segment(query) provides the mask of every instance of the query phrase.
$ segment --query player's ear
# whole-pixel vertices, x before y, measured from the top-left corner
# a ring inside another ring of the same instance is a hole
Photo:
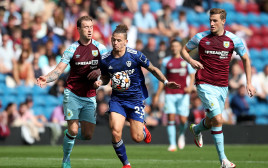
[[[223,26],[226,22],[226,19],[223,19],[222,22]]]

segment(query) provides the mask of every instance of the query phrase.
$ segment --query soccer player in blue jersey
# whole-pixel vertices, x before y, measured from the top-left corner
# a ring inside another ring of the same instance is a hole
[[[257,92],[251,83],[251,69],[250,60],[241,39],[232,33],[224,30],[224,25],[226,21],[226,17],[227,13],[224,9],[214,8],[210,10],[210,30],[196,34],[183,48],[182,52],[182,56],[193,68],[197,69],[195,77],[198,94],[206,110],[206,117],[197,125],[193,124],[189,127],[194,136],[195,144],[199,147],[203,146],[202,136],[201,131],[210,130],[217,150],[222,168],[233,168],[237,166],[228,160],[224,151],[224,140],[222,128],[223,119],[222,118],[222,113],[227,95],[228,89],[228,84],[229,64],[233,51],[239,54],[243,62],[244,68],[246,74],[247,84],[246,88],[249,96],[251,97]],[[198,47],[200,61],[197,61],[191,58],[188,52]]]
[[[162,62],[161,69],[162,73],[166,76],[168,81],[174,81],[181,84],[181,89],[173,89],[165,88],[165,102],[164,111],[168,116],[168,125],[167,127],[168,137],[170,144],[168,151],[173,152],[177,150],[176,139],[176,129],[175,116],[178,115],[180,123],[179,125],[178,144],[179,149],[183,149],[185,146],[185,137],[184,135],[187,128],[187,123],[190,110],[190,98],[189,94],[192,90],[194,86],[194,77],[195,71],[186,61],[182,59],[180,54],[182,47],[181,43],[175,39],[170,42],[171,51],[172,55],[164,58]],[[159,97],[165,86],[159,81],[159,86],[156,94],[154,98],[154,104],[158,104]],[[187,79],[188,75],[190,77],[190,81],[187,86]]]
[[[144,124],[144,106],[143,102],[148,96],[147,87],[146,89],[144,76],[142,72],[141,67],[145,68],[149,71],[159,80],[164,83],[165,87],[176,89],[180,87],[177,83],[168,81],[158,68],[152,65],[148,59],[139,51],[126,47],[128,41],[127,38],[127,31],[128,29],[126,25],[121,24],[117,26],[114,32],[113,32],[111,41],[112,41],[113,50],[106,55],[102,57],[101,64],[101,76],[99,81],[98,79],[95,83],[96,88],[102,85],[106,85],[110,80],[114,73],[124,71],[129,75],[131,83],[129,88],[122,92],[117,91],[113,90],[109,104],[110,109],[109,110],[109,121],[112,134],[112,141],[114,149],[116,153],[123,165],[123,168],[131,168],[130,164],[127,157],[125,146],[122,139],[122,131],[124,126],[125,120],[129,120],[130,124],[131,137],[137,143],[143,140],[147,143],[151,143],[151,134],[147,129]]]
[[[89,140],[92,138],[96,122],[96,90],[93,85],[100,73],[99,65],[101,56],[107,53],[105,46],[92,39],[93,31],[93,24],[92,19],[88,16],[83,16],[77,20],[77,26],[80,36],[79,40],[70,45],[63,54],[61,61],[53,71],[44,76],[40,76],[37,80],[37,84],[41,87],[45,87],[47,83],[57,80],[69,63],[71,67],[70,74],[67,80],[67,85],[64,91],[64,98],[63,103],[65,120],[67,120],[68,128],[64,137],[63,144],[63,149],[64,155],[62,163],[63,168],[71,168],[70,159],[70,155],[76,139],[85,140]],[[79,121],[81,126],[79,129]]]

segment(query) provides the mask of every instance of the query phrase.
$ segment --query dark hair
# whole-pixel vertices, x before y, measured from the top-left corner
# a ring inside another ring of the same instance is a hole
[[[175,38],[171,40],[170,43],[171,44],[175,42],[177,42],[181,44],[181,42],[177,39]]]
[[[212,8],[210,11],[210,15],[219,14],[220,14],[220,16],[221,20],[226,19],[227,14],[225,10],[224,9],[216,8]]]
[[[93,21],[91,17],[89,16],[84,16],[80,17],[77,21],[77,27],[79,27],[80,29],[82,21]]]
[[[128,27],[124,24],[118,24],[120,25],[116,26],[116,28],[113,33],[113,34],[118,33],[123,33],[125,37],[125,39],[127,39],[127,35]]]

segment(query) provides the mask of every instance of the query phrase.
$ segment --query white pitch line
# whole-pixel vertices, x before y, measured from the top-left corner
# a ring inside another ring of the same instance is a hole
[[[218,161],[214,160],[168,160],[150,159],[131,159],[131,161],[136,162],[181,162],[188,163],[192,162],[199,163],[218,163]],[[59,159],[61,162],[62,158],[43,158],[25,157],[27,158],[21,157],[11,157],[13,158],[5,157],[0,157],[0,160],[4,159],[7,160],[11,160],[9,159],[15,160],[19,159],[28,160],[54,160],[58,161]],[[91,158],[93,159],[87,158],[72,158],[72,160],[83,161],[93,161],[91,160],[100,161],[113,161],[116,159],[107,159]],[[262,164],[268,164],[268,161],[248,161],[250,160],[244,161],[235,161],[235,160],[232,162],[247,163],[252,163],[257,164],[255,163]]]

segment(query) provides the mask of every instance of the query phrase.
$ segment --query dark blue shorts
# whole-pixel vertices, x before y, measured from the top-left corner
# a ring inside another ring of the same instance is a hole
[[[145,107],[143,101],[123,102],[116,101],[110,100],[109,105],[109,113],[111,112],[115,112],[120,114],[124,116],[127,119],[131,119],[142,122],[143,124],[144,120],[144,117],[145,113],[144,109]]]

